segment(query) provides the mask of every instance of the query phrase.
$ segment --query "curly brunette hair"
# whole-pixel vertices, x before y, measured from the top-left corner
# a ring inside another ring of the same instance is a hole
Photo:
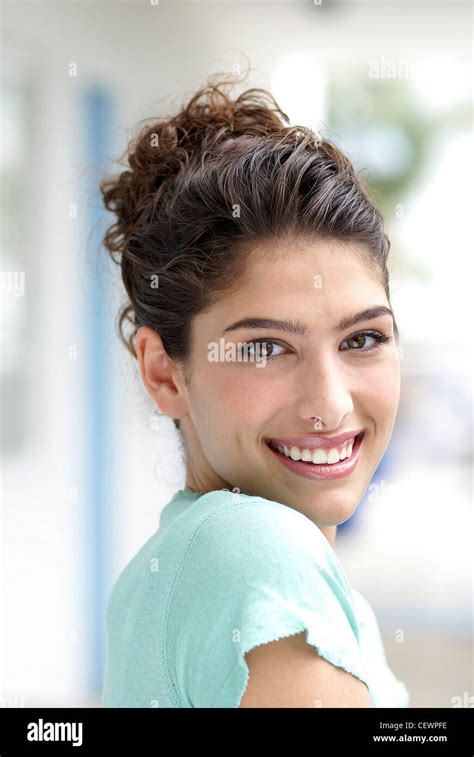
[[[305,126],[290,126],[288,117],[266,89],[249,88],[233,99],[227,90],[238,82],[235,76],[218,74],[210,78],[174,116],[151,118],[130,141],[124,154],[129,164],[119,175],[102,180],[100,188],[105,206],[117,219],[107,229],[103,241],[114,262],[121,265],[121,275],[129,298],[120,313],[118,327],[121,340],[135,357],[134,337],[139,326],[146,325],[159,332],[168,357],[185,365],[190,352],[192,318],[221,297],[237,288],[248,259],[258,243],[272,238],[285,239],[300,237],[313,241],[330,238],[355,243],[355,249],[380,279],[390,302],[387,260],[390,245],[379,210],[375,206],[364,183],[345,154],[331,140],[322,138]],[[133,326],[130,334],[124,332],[125,321]]]

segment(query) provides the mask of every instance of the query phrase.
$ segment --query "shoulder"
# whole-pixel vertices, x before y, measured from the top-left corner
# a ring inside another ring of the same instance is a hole
[[[213,556],[213,561],[230,561],[244,557],[252,564],[255,560],[260,564],[268,560],[273,563],[277,557],[280,563],[289,560],[318,562],[323,567],[332,567],[332,550],[321,530],[305,515],[288,505],[258,496],[236,493],[225,490],[217,490],[201,496],[198,506],[202,508],[202,516],[193,536],[192,551]]]
[[[286,505],[260,497],[240,494],[237,498],[230,492],[215,491],[204,495],[197,505],[200,509],[200,520],[187,545],[180,568],[178,581],[184,591],[208,594],[211,586],[214,596],[221,595],[225,602],[250,606],[261,602],[263,595],[274,607],[276,602],[305,605],[308,610],[320,611],[323,606],[327,613],[352,615],[350,592],[345,575],[332,549],[320,529],[305,515]]]
[[[355,632],[356,626],[346,582],[328,542],[318,527],[303,514],[286,505],[264,498],[219,490],[205,494],[194,505],[193,523],[174,583],[168,623],[168,635],[173,666],[177,666],[177,684],[185,701],[193,702],[193,706],[237,706],[245,686],[248,670],[244,656],[254,648],[306,631],[306,642],[330,663],[363,675]],[[294,653],[302,665],[308,660],[300,656],[305,646],[293,649],[293,642],[288,642],[290,655],[288,671],[295,662]]]
[[[220,538],[231,539],[235,537],[247,537],[253,540],[264,536],[267,541],[273,539],[288,541],[296,539],[308,545],[314,545],[315,540],[324,545],[325,538],[319,528],[305,515],[289,505],[258,496],[232,492],[225,490],[216,490],[203,495],[200,499],[207,517],[203,519],[199,530],[203,537],[211,540],[217,532]]]

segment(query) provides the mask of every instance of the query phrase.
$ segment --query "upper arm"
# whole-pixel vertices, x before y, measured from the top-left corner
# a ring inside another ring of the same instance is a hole
[[[238,706],[243,708],[288,707],[373,707],[372,701],[367,687],[364,682],[342,668],[335,666],[319,655],[314,647],[307,643],[305,631],[272,642],[254,647],[245,655],[249,673],[248,685]]]

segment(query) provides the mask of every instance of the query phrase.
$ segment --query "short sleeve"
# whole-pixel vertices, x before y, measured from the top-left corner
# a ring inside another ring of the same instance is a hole
[[[238,707],[247,685],[249,673],[244,655],[256,646],[304,631],[308,642],[326,660],[354,675],[368,685],[366,672],[359,644],[357,621],[348,584],[333,551],[322,532],[309,518],[290,507],[258,497],[246,497],[240,504],[233,504],[230,494],[229,504],[206,518],[196,531],[187,549],[174,586],[167,627],[167,652],[170,676],[183,707]]]

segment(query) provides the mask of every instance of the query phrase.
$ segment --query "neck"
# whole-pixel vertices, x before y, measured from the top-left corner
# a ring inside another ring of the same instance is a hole
[[[336,536],[337,530],[337,526],[330,526],[326,527],[320,527],[320,530],[326,538],[334,551],[335,549]]]

